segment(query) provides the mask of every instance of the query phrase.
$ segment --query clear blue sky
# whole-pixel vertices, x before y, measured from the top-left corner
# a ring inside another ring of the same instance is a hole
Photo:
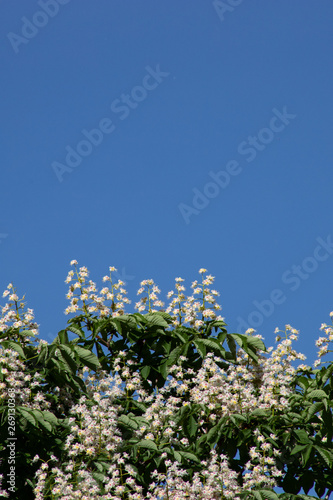
[[[243,320],[263,335],[268,346],[274,344],[274,329],[289,323],[302,332],[298,346],[312,364],[317,352],[313,346],[322,322],[330,323],[329,313],[333,310],[332,277],[333,268],[332,171],[333,4],[330,0],[226,1],[227,9],[207,0],[130,1],[20,0],[1,3],[1,158],[0,287],[2,291],[11,281],[34,309],[42,337],[49,341],[68,321],[63,312],[67,304],[65,279],[72,259],[87,267],[98,286],[112,264],[123,272],[133,304],[141,280],[153,277],[165,294],[172,289],[176,275],[186,279],[188,288],[202,266],[216,277],[215,288],[221,292],[222,313],[231,332],[244,331]]]

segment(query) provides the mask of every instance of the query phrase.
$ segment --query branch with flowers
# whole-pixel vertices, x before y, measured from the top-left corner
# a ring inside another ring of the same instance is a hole
[[[330,497],[333,487],[332,408],[333,404],[332,361],[323,362],[324,356],[332,352],[333,328],[324,323],[321,328],[323,335],[315,342],[320,351],[313,367],[300,363],[306,358],[293,347],[300,333],[288,324],[283,331],[276,330],[277,346],[266,348],[261,336],[251,329],[244,335],[228,332],[217,301],[218,292],[210,288],[215,279],[204,269],[199,270],[200,280],[192,283],[191,294],[187,297],[183,278],[176,278],[174,290],[168,293],[166,307],[160,298],[161,291],[152,278],[141,282],[135,312],[124,312],[130,304],[123,281],[112,278],[117,269],[111,266],[100,291],[90,278],[88,270],[74,261],[67,277],[69,305],[64,312],[72,317],[51,343],[38,339],[38,329],[32,309],[25,310],[24,298],[20,300],[13,285],[9,285],[3,295],[9,301],[2,308],[0,323],[0,449],[1,469],[0,498],[22,498],[42,500],[95,499],[111,500],[130,499],[136,500],[221,499],[291,500]],[[15,400],[15,450],[14,465],[9,463],[9,445],[8,424],[13,421],[8,402]],[[11,466],[15,472],[14,486],[7,480]]]

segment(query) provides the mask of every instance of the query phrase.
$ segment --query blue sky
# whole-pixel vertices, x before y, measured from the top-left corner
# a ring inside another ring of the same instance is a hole
[[[222,312],[230,332],[243,332],[245,324],[256,329],[270,346],[274,343],[274,329],[288,323],[302,332],[297,347],[313,362],[317,354],[314,345],[322,322],[330,323],[329,313],[333,310],[332,289],[333,254],[332,203],[332,85],[333,3],[327,0],[318,3],[308,0],[269,2],[254,0],[227,0],[219,4],[205,0],[131,1],[19,0],[1,3],[1,111],[2,167],[0,172],[2,217],[0,225],[0,289],[12,282],[35,311],[42,338],[50,341],[68,322],[63,312],[67,304],[65,279],[72,259],[89,268],[91,278],[100,286],[109,266],[114,265],[125,280],[133,304],[141,279],[153,278],[165,294],[172,289],[177,276],[185,277],[188,288],[203,266],[216,278],[215,287],[221,294]]]

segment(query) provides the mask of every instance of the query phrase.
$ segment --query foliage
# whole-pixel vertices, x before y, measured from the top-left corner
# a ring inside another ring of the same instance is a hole
[[[277,330],[277,346],[266,349],[261,337],[250,329],[243,335],[228,332],[223,317],[216,315],[221,307],[216,303],[217,291],[209,289],[214,279],[201,268],[202,281],[192,283],[192,295],[186,298],[182,278],[176,278],[175,290],[167,295],[171,302],[165,311],[158,295],[160,291],[151,279],[142,281],[135,313],[125,314],[126,292],[121,281],[114,283],[112,277],[113,267],[103,281],[107,284],[98,294],[95,283],[88,279],[88,270],[72,261],[75,271],[70,271],[66,280],[69,285],[67,314],[75,314],[51,344],[37,339],[38,327],[33,321],[33,311],[25,308],[11,283],[3,294],[10,300],[2,309],[0,324],[0,443],[3,476],[0,497],[20,498],[23,491],[27,499],[182,499],[276,499],[291,500],[329,497],[333,490],[332,401],[333,391],[332,378],[333,364],[321,362],[333,338],[333,328],[323,324],[321,328],[326,334],[315,343],[320,348],[314,368],[302,364],[295,366],[296,360],[305,360],[292,346],[299,332],[287,324],[284,333]],[[10,488],[7,478],[11,467],[15,468],[15,487]],[[10,462],[10,445],[15,448],[14,467]],[[307,495],[314,486],[317,497]],[[285,493],[276,493],[275,486],[280,486]]]

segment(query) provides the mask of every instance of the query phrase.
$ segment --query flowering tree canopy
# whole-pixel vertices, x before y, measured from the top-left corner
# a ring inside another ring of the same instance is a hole
[[[276,330],[276,347],[267,347],[253,329],[244,334],[228,333],[217,302],[218,292],[210,288],[215,278],[200,268],[200,280],[192,282],[192,295],[186,296],[182,278],[176,278],[174,291],[169,292],[167,307],[159,298],[160,290],[152,279],[142,281],[135,313],[124,312],[129,302],[122,280],[113,280],[114,267],[110,267],[110,275],[103,278],[104,286],[99,292],[87,269],[72,261],[73,268],[67,276],[69,305],[64,312],[71,318],[51,343],[38,339],[38,326],[34,321],[33,310],[27,309],[11,283],[2,296],[9,298],[2,311],[0,322],[0,394],[1,436],[0,445],[1,473],[0,498],[51,499],[64,500],[79,499],[138,500],[287,499],[329,498],[333,487],[332,363],[322,361],[333,339],[333,328],[324,323],[321,327],[323,333],[316,343],[320,350],[313,367],[301,363],[306,357],[293,348],[299,332],[287,324],[284,331]]]

